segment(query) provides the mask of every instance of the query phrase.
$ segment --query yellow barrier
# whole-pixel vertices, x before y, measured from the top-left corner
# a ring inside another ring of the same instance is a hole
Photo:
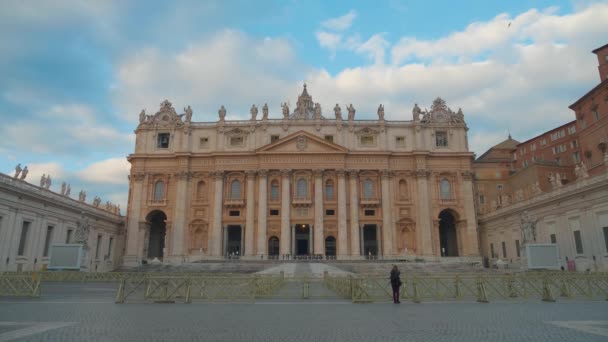
[[[26,274],[22,275],[16,274],[0,274],[0,297],[6,296],[25,297],[40,297],[41,293],[40,278],[32,274]]]

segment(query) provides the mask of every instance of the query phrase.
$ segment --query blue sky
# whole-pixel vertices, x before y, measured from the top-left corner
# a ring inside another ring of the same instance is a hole
[[[245,118],[252,103],[269,103],[271,116],[279,116],[281,101],[295,102],[303,81],[308,82],[310,95],[326,109],[336,102],[356,105],[358,118],[372,117],[379,103],[384,103],[387,119],[410,119],[413,103],[428,108],[434,98],[441,95],[452,109],[463,108],[468,125],[471,149],[479,154],[509,134],[521,141],[575,118],[567,106],[599,82],[596,57],[589,51],[607,43],[608,2],[604,1],[465,1],[455,6],[453,1],[175,1],[10,1],[5,1],[0,16],[0,39],[3,43],[0,58],[0,113],[3,142],[0,146],[0,171],[11,174],[17,162],[30,167],[29,181],[37,184],[42,173],[50,173],[54,180],[53,189],[58,190],[63,180],[71,184],[73,197],[82,188],[87,190],[89,201],[96,195],[126,207],[128,163],[125,158],[134,148],[133,132],[140,109],[155,111],[162,100],[169,99],[178,110],[191,104],[195,121],[215,121],[218,106],[225,104],[229,118]]]

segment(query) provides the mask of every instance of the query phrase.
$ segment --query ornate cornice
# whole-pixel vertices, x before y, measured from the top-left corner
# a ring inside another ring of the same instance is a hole
[[[133,173],[131,176],[131,180],[133,181],[140,182],[144,180],[146,175],[145,173]]]
[[[188,180],[192,177],[192,173],[188,171],[178,171],[180,172],[175,172],[174,175],[178,180]]]
[[[291,173],[292,170],[290,169],[281,169],[280,172],[283,177],[289,177]]]
[[[347,170],[347,172],[349,176],[349,177],[353,178],[357,178],[358,176],[359,170],[354,169],[351,169]]]
[[[322,169],[317,169],[313,170],[313,173],[315,177],[322,177],[324,173],[324,170]]]
[[[346,173],[346,170],[344,169],[336,169],[336,173],[338,177],[345,177]]]
[[[427,179],[430,174],[430,171],[426,169],[417,169],[415,172],[416,178],[423,178]]]
[[[217,170],[212,172],[213,176],[216,180],[223,180],[225,171],[221,170]]]
[[[258,171],[252,170],[248,170],[246,171],[245,172],[247,177],[250,178],[254,178],[256,176],[257,172]]]
[[[381,177],[384,179],[390,179],[392,176],[392,172],[389,170],[381,170]]]
[[[461,177],[462,175],[463,180],[472,180],[474,177],[474,173],[472,171],[468,170],[461,172]]]
[[[269,170],[267,169],[262,169],[258,170],[258,173],[259,177],[267,177],[269,172]]]

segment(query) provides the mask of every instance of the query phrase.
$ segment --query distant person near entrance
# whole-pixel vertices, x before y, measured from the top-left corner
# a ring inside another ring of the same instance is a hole
[[[395,304],[399,304],[400,303],[399,299],[400,287],[402,283],[400,279],[400,272],[397,266],[395,265],[394,265],[390,273],[390,282],[392,287],[393,295],[393,300]]]

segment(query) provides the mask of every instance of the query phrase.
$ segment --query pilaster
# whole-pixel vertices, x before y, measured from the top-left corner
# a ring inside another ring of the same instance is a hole
[[[390,193],[390,171],[384,170],[382,173],[381,181],[382,191],[382,203],[383,225],[382,229],[383,247],[383,256],[391,256],[393,253],[393,238],[394,226],[392,218],[391,198]]]
[[[212,228],[211,233],[211,237],[208,248],[210,251],[210,255],[218,257],[221,257],[222,231],[222,225],[223,191],[224,171],[216,171],[214,174],[215,192],[214,196],[213,213]]]
[[[290,215],[290,178],[291,170],[285,169],[280,171],[282,175],[281,198],[281,227],[280,250],[280,254],[291,254],[290,241],[291,243]]]
[[[348,255],[347,224],[346,201],[345,170],[337,170],[338,182],[338,233],[337,258],[343,258]]]
[[[258,191],[259,196],[258,207],[258,218],[257,241],[257,255],[266,255],[268,251],[267,248],[267,190],[268,192],[267,183],[267,170],[258,170],[258,180],[259,184]]]
[[[418,214],[417,223],[420,238],[419,240],[421,248],[420,249],[420,253],[425,256],[434,256],[432,236],[431,231],[433,228],[431,221],[429,196],[428,181],[429,171],[425,169],[418,169],[416,172],[416,179],[418,195],[418,200],[416,204]]]
[[[314,170],[314,184],[315,188],[314,211],[314,217],[315,221],[314,228],[314,243],[313,247],[314,249],[313,253],[316,255],[320,255],[324,254],[324,244],[323,233],[324,229],[323,226],[324,218],[323,195],[323,170]]]
[[[255,171],[246,171],[247,179],[247,185],[246,192],[247,190],[246,207],[246,214],[245,237],[245,241],[243,254],[246,256],[253,256],[254,254],[253,241],[254,243],[254,223],[255,199],[254,195],[255,187]]]
[[[350,252],[351,256],[361,256],[361,248],[360,243],[361,239],[360,235],[359,218],[358,190],[358,170],[349,170],[350,194],[350,226],[351,248]]]

